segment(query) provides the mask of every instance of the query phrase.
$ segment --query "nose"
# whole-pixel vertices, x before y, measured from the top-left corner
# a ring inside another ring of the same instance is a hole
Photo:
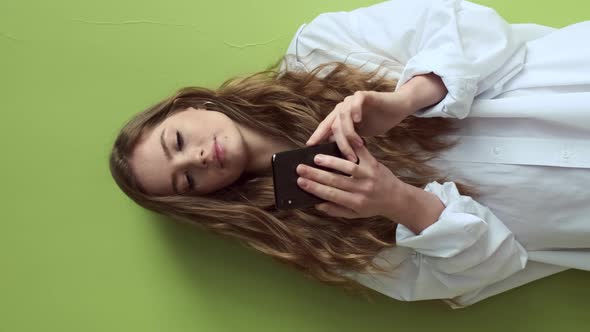
[[[203,148],[198,147],[193,149],[187,149],[178,155],[175,161],[176,166],[180,168],[188,168],[192,167],[203,168],[207,168],[208,166],[207,156]]]

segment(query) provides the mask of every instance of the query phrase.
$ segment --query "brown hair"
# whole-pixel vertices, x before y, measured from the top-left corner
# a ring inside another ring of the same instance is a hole
[[[303,147],[319,123],[345,97],[359,90],[393,91],[397,82],[377,75],[378,70],[368,73],[341,63],[323,64],[309,73],[278,69],[278,63],[266,70],[246,77],[229,79],[216,90],[196,87],[185,87],[133,117],[121,130],[114,144],[110,158],[110,170],[117,184],[129,197],[143,207],[181,221],[188,222],[222,235],[233,237],[254,248],[302,271],[307,275],[329,284],[339,284],[350,290],[359,289],[358,284],[342,275],[343,271],[374,273],[387,272],[381,266],[374,264],[373,259],[379,251],[395,245],[395,222],[381,217],[347,219],[328,216],[312,208],[299,210],[279,211],[275,209],[273,186],[271,174],[250,178],[242,177],[230,186],[205,196],[147,196],[139,186],[129,167],[129,159],[136,143],[144,131],[152,128],[172,114],[190,107],[211,109],[223,113],[233,120],[272,137],[286,138],[296,146]],[[424,162],[436,157],[438,153],[457,144],[439,137],[455,130],[450,120],[445,118],[421,118],[409,116],[385,134],[373,137],[365,137],[367,147],[376,159],[388,167],[401,181],[422,188],[431,181],[446,182],[449,178]],[[478,192],[471,186],[455,181],[461,194],[476,197]]]

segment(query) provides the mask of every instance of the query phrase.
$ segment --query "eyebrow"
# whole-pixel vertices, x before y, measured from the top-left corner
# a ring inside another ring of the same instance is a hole
[[[165,155],[168,161],[172,159],[171,154],[165,142],[164,137],[166,129],[164,128],[161,132],[160,138],[160,142]],[[180,194],[178,190],[176,181],[176,177],[172,173],[171,179],[173,191],[177,194]]]

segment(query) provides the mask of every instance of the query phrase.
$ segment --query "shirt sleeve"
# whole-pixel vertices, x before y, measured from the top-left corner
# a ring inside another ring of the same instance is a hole
[[[430,73],[440,76],[448,91],[447,95],[438,103],[415,113],[416,117],[443,117],[464,119],[468,115],[475,96],[488,87],[481,83],[486,78],[502,79],[497,75],[501,67],[508,63],[516,68],[511,73],[521,69],[523,63],[510,58],[519,52],[518,60],[525,58],[522,40],[514,37],[511,26],[491,8],[461,0],[393,0],[348,12],[324,13],[302,29],[294,48],[300,54],[310,54],[314,50],[326,50],[333,55],[330,60],[341,61],[367,52],[373,54],[375,59],[385,59],[401,64],[403,69],[397,83],[396,91],[414,76]],[[324,61],[329,59],[323,53]]]
[[[424,190],[435,193],[446,207],[437,221],[419,234],[415,234],[403,225],[398,225],[396,233],[396,247],[383,250],[376,258],[376,263],[387,263],[396,267],[389,274],[357,274],[352,277],[359,282],[384,294],[399,300],[408,301],[435,299],[445,299],[454,309],[463,306],[456,300],[462,298],[472,298],[488,286],[503,280],[525,268],[528,259],[527,252],[515,238],[512,232],[487,208],[478,203],[470,197],[461,195],[453,182],[446,182],[442,185],[437,182],[432,182],[426,186]]]

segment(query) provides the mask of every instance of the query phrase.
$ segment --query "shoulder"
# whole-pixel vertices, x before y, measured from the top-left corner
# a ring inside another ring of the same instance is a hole
[[[354,32],[356,25],[351,21],[350,12],[340,11],[338,12],[329,12],[320,14],[310,21],[300,25],[293,37],[289,45],[286,53],[298,56],[304,55],[315,49],[332,49],[337,44],[349,44],[354,43]]]
[[[298,28],[287,49],[287,52],[285,53],[290,54],[297,55],[297,46],[300,34],[307,24],[308,23],[304,23]]]
[[[288,48],[287,54],[302,55],[302,49],[306,46],[312,49],[320,48],[327,49],[336,45],[353,45],[363,40],[363,36],[382,32],[378,26],[387,26],[393,24],[401,29],[414,22],[412,16],[423,11],[436,3],[443,4],[449,2],[456,2],[460,0],[414,0],[410,1],[400,0],[391,0],[347,11],[336,11],[323,13],[318,15],[310,21],[301,25],[296,32]]]

